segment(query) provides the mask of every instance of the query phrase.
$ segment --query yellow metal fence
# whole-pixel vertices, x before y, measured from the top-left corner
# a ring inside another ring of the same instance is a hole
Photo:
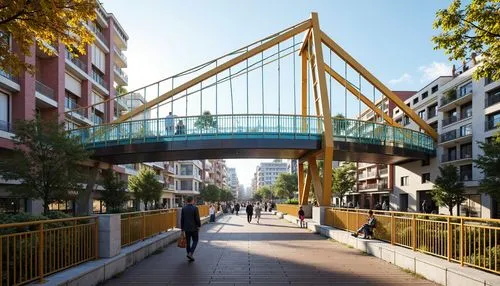
[[[440,215],[408,213],[402,212],[374,211],[377,222],[374,234],[374,238],[439,257],[465,265],[500,274],[500,219],[486,219]],[[326,224],[333,227],[354,232],[368,220],[368,210],[333,208],[326,210],[325,219]]]
[[[176,209],[164,209],[162,210],[144,211],[125,213],[121,214],[121,243],[122,247],[132,244],[136,242],[156,235],[169,230],[175,228],[176,224]]]
[[[7,224],[0,225],[0,285],[18,285],[37,280],[43,281],[43,277],[84,262],[98,258],[98,217],[79,217],[71,218]]]
[[[277,204],[277,211],[282,213],[294,216],[298,216],[299,207],[298,205],[284,204]]]
[[[198,205],[197,208],[198,208],[200,217],[204,217],[209,216],[209,206],[207,205]]]

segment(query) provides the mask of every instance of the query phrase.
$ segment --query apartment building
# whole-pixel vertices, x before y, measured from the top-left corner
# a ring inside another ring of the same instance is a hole
[[[283,162],[283,161],[278,159],[271,162],[262,162],[257,166],[255,176],[256,183],[256,187],[259,188],[265,186],[269,186],[273,185],[276,180],[281,173],[288,173],[288,166],[287,162]]]
[[[439,162],[438,157],[433,157],[426,161],[415,161],[400,165],[394,166],[394,174],[395,180],[389,200],[391,209],[396,210],[414,212],[421,212],[425,209],[426,212],[439,212],[438,208],[431,198],[430,192],[434,182],[439,173],[438,168]],[[439,115],[438,108],[439,96],[444,86],[453,78],[450,76],[443,76],[434,80],[405,101],[405,104],[412,108],[414,111],[432,127],[439,132]],[[414,122],[398,108],[395,108],[393,112],[393,119],[404,127],[419,130],[418,125]]]
[[[95,12],[97,16],[95,22],[83,23],[95,34],[95,42],[86,48],[86,54],[75,57],[71,55],[63,44],[59,43],[48,47],[54,51],[56,55],[48,55],[36,46],[32,46],[32,56],[21,55],[26,62],[35,66],[37,72],[33,75],[25,71],[17,76],[0,71],[0,156],[8,156],[8,150],[13,149],[12,136],[12,123],[17,120],[33,119],[37,113],[43,117],[58,115],[68,129],[97,124],[111,121],[116,114],[115,107],[116,101],[98,105],[91,108],[81,109],[76,112],[63,115],[65,111],[101,102],[115,96],[115,86],[127,86],[128,78],[123,69],[127,67],[127,59],[123,53],[127,48],[128,36],[114,15],[107,12],[100,4]],[[36,202],[10,194],[5,189],[5,185],[17,183],[0,181],[0,211],[7,211],[11,212],[26,211],[38,212],[41,204]],[[14,51],[19,51],[15,42],[9,39],[9,43]],[[124,174],[123,168],[118,169]],[[66,202],[65,205],[72,205]]]
[[[203,165],[201,161],[197,160],[188,160],[186,161],[177,161],[173,162],[174,170],[174,184],[175,204],[178,206],[182,205],[185,197],[190,196],[194,196],[199,195],[200,191],[203,186],[202,174],[203,172]]]
[[[202,177],[204,185],[214,185],[220,188],[229,188],[229,183],[228,172],[225,160],[219,159],[211,159],[209,160],[203,160],[202,164],[203,168]]]
[[[240,186],[237,174],[235,168],[227,168],[227,172],[228,176],[229,184],[230,189],[235,199],[238,199]]]

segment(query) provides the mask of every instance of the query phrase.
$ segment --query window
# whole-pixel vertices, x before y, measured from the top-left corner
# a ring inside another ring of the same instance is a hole
[[[493,81],[490,77],[486,77],[488,78],[485,78],[485,86],[493,82]]]
[[[419,98],[417,97],[413,99],[413,105],[417,104],[419,102]]]
[[[410,122],[409,117],[405,115],[403,118],[403,125],[406,126],[410,124]]]
[[[398,110],[397,108],[394,113],[397,114],[400,112],[399,108]]]
[[[431,93],[433,94],[438,91],[438,85],[436,85],[431,88]]]
[[[401,182],[401,184],[399,185],[404,186],[408,186],[409,184],[409,178],[408,176],[404,176],[400,178]]]
[[[422,94],[422,100],[428,97],[428,92],[427,91],[423,93]]]
[[[470,122],[469,124],[462,126],[461,126],[459,131],[460,133],[460,137],[462,137],[472,135],[472,125]]]
[[[423,174],[422,174],[421,178],[421,182],[422,184],[430,182],[430,173],[425,173]]]
[[[408,107],[411,107],[411,103],[410,102],[406,104]]]
[[[460,87],[460,97],[464,96],[472,92],[472,82],[470,82]]]
[[[430,124],[430,128],[431,127],[435,130],[437,131],[438,127],[438,122],[433,122],[435,123]]]
[[[91,47],[92,53],[92,64],[101,71],[101,72],[105,70],[105,54],[101,49],[97,47],[93,44]]]
[[[460,158],[463,159],[467,159],[472,158],[472,143],[467,143],[469,144],[462,144],[460,147]]]
[[[447,156],[446,160],[442,160],[445,162],[449,161],[453,161],[456,160],[456,147],[452,147],[450,148],[446,151],[447,155]]]
[[[408,194],[404,193],[399,195],[399,210],[404,212],[408,211]]]
[[[10,101],[9,95],[0,92],[0,130],[4,131],[8,131],[10,130],[9,125],[10,127],[10,114],[9,99]]]
[[[460,166],[460,180],[463,181],[472,181],[472,164],[468,164],[470,165],[464,165]]]
[[[496,127],[500,121],[500,112],[495,112],[497,113],[493,113],[486,116],[486,126],[485,131],[491,130],[496,128]]]
[[[486,100],[485,107],[487,107],[497,103],[500,102],[500,87],[487,92],[486,96]]]
[[[474,217],[481,217],[481,195],[465,195],[465,200],[460,206],[460,214],[461,216]]]
[[[460,119],[464,119],[468,118],[472,116],[472,102],[461,106]]]
[[[437,114],[437,104],[435,104],[430,106],[426,109],[428,110],[427,115],[428,113],[427,119],[429,119],[434,118]]]
[[[423,110],[418,112],[418,116],[423,119],[425,119],[425,116],[426,112],[427,111]]]

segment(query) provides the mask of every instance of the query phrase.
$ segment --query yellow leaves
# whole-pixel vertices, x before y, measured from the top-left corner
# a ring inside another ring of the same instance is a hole
[[[56,45],[59,41],[68,46],[74,46],[80,53],[84,54],[86,46],[94,41],[93,35],[82,23],[87,23],[96,19],[96,13],[97,3],[92,0],[39,0],[35,1],[15,0],[10,0],[8,6],[0,10],[0,30],[8,33],[16,44],[20,53],[29,56],[31,55],[30,49],[36,41],[41,50],[49,54],[54,52],[43,44],[49,44]],[[11,49],[0,49],[0,69],[16,73],[27,69],[32,72],[27,65],[24,64],[21,56]]]

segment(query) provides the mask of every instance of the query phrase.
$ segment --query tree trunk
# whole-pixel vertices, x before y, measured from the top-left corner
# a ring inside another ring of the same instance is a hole
[[[451,216],[453,215],[452,210],[453,212],[453,206],[449,206],[450,217]]]

